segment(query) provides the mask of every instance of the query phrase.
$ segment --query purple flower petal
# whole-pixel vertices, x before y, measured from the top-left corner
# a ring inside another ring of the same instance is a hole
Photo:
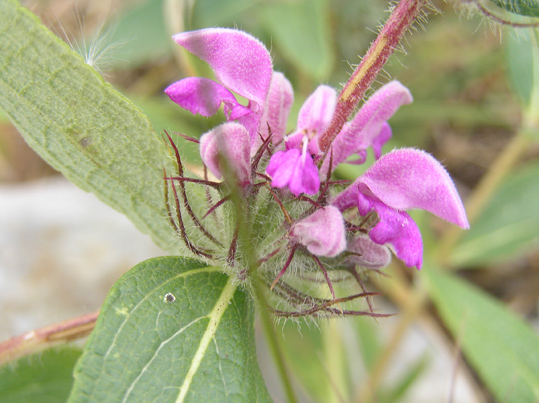
[[[355,160],[347,160],[346,162],[349,164],[361,165],[361,164],[365,163],[366,160],[368,155],[366,150],[361,150],[357,152],[357,156]],[[322,173],[323,171],[323,175],[327,173],[327,169],[329,169],[329,159],[327,165],[325,160]],[[335,167],[335,164],[332,165]]]
[[[220,84],[212,80],[204,78],[191,77],[179,81],[171,85],[165,89],[165,93],[169,96],[172,101],[194,114],[198,113],[206,117],[213,116],[218,110],[222,101],[227,107],[232,120],[253,113],[250,109],[241,105],[230,91]]]
[[[346,242],[344,222],[342,215],[337,208],[331,206],[327,206],[316,211],[309,216],[295,223],[291,230],[291,235],[298,242],[305,246],[310,253],[319,256],[335,257],[346,249]]]
[[[235,178],[240,186],[244,186],[251,183],[250,148],[250,141],[249,134],[243,125],[235,122],[229,122],[221,125],[204,134],[200,139],[200,150],[202,161],[217,178],[221,178],[223,170],[229,170],[234,174]]]
[[[358,207],[360,214],[364,215],[373,210],[378,214],[379,221],[369,232],[369,237],[376,243],[382,245],[389,245],[397,257],[402,260],[409,267],[417,267],[420,271],[422,264],[422,259],[423,249],[421,235],[417,226],[410,216],[405,212],[400,212],[371,197],[365,196],[360,192],[358,195]]]
[[[358,194],[360,193],[359,188],[358,179],[342,191],[336,195],[330,198],[329,203],[337,208],[342,212],[350,208],[354,207],[358,207]]]
[[[302,132],[306,131],[310,138],[320,135],[326,130],[330,123],[336,107],[337,97],[335,90],[327,85],[321,85],[309,96],[301,108],[298,117],[297,132]]]
[[[392,136],[392,131],[390,125],[386,122],[384,122],[381,129],[379,134],[373,138],[371,145],[374,153],[375,159],[379,159],[382,154],[382,148]]]
[[[424,151],[412,149],[400,149],[387,154],[374,163],[355,183],[367,188],[360,191],[366,194],[370,193],[391,208],[398,210],[405,210],[419,208],[430,212],[463,228],[469,228],[464,207],[456,189],[449,175],[438,161]]]
[[[385,85],[375,92],[363,106],[351,122],[347,123],[332,143],[334,167],[344,161],[350,156],[372,146],[375,151],[375,154],[379,159],[381,147],[391,136],[391,132],[386,122],[397,110],[402,104],[408,104],[412,102],[412,97],[408,89],[397,81],[393,81]]]
[[[363,194],[361,188],[365,186],[361,182],[362,176],[351,185],[331,200],[331,204],[341,211],[344,211],[352,207],[356,207],[361,215],[365,216],[374,210],[378,215],[379,221],[369,232],[369,237],[376,243],[382,245],[388,244],[394,252],[398,258],[404,261],[407,266],[411,267],[415,266],[420,270],[422,263],[422,246],[421,235],[415,223],[407,213],[398,211],[385,204],[365,189],[368,194]]]
[[[282,73],[275,72],[273,75],[260,122],[259,131],[265,139],[268,134],[268,124],[273,136],[271,141],[275,144],[281,142],[286,131],[288,116],[294,99],[292,87],[290,83]]]
[[[272,187],[283,188],[288,187],[295,196],[299,196],[302,192],[309,195],[315,194],[318,192],[320,185],[318,170],[313,161],[310,155],[303,153],[298,149],[291,149],[293,150],[281,151],[273,154],[267,167],[266,171],[272,178]]]
[[[260,112],[268,91],[272,74],[272,63],[269,53],[263,44],[249,34],[235,29],[217,28],[211,28],[194,31],[180,33],[172,37],[175,41],[189,51],[208,63],[214,71],[219,81],[228,88],[248,99],[256,102],[257,106],[250,108],[255,112]]]
[[[348,242],[347,249],[352,252],[356,253],[358,255],[351,255],[346,261],[350,264],[372,269],[380,269],[389,265],[391,261],[391,254],[388,248],[373,242],[367,235],[359,234]]]

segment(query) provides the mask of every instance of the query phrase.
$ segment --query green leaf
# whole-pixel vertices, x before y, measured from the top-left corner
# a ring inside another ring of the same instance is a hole
[[[64,347],[62,348],[52,348],[36,354],[22,358],[15,362],[0,367],[0,402],[5,403],[32,403],[65,402],[69,395],[73,382],[72,372],[76,362],[81,354],[81,349],[72,347]]]
[[[162,171],[163,164],[170,168],[169,154],[162,140],[154,132],[148,119],[128,100],[116,91],[77,54],[41,24],[35,16],[12,0],[1,0],[0,5],[0,41],[2,48],[0,55],[0,105],[30,145],[50,164],[83,189],[94,193],[103,201],[129,217],[141,231],[150,234],[158,245],[167,250],[178,251],[178,242],[172,242],[174,232],[165,218]]]
[[[534,29],[521,29],[516,32],[511,32],[507,35],[506,48],[506,54],[509,79],[515,92],[526,110],[524,114],[537,118],[539,103],[539,51],[537,33]]]
[[[508,69],[507,70],[510,81],[513,89],[523,105],[527,105],[530,100],[533,80],[534,54],[530,41],[528,30],[519,30],[518,33],[512,32],[506,37],[505,49]]]
[[[535,17],[539,17],[539,1],[535,0],[490,0],[495,4],[500,7],[512,13],[518,14],[524,16]]]
[[[104,304],[95,329],[75,370],[75,384],[69,402],[150,402],[270,402],[257,364],[254,339],[254,314],[252,300],[245,292],[237,288],[228,276],[197,261],[174,257],[149,259],[134,267],[113,286]]]
[[[481,378],[500,402],[535,402],[539,396],[539,338],[535,332],[502,304],[475,287],[466,283],[455,276],[427,266],[421,274],[426,283],[427,289],[441,317],[461,347],[467,359]]]
[[[479,265],[502,260],[506,260],[518,253],[531,249],[539,243],[539,211],[537,207],[539,203],[539,164],[535,163],[510,176],[493,197],[482,213],[463,237],[455,249],[450,262],[456,266],[468,266]]]
[[[260,15],[275,39],[275,45],[280,47],[282,54],[302,73],[311,77],[314,81],[327,80],[335,61],[335,56],[331,49],[330,37],[331,39],[329,15],[329,2],[322,0],[300,0],[298,1],[278,3],[270,6],[260,7]]]

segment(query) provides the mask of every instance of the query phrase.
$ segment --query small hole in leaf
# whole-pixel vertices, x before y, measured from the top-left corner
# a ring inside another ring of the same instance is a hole
[[[172,293],[168,293],[164,296],[163,301],[167,303],[168,302],[173,302],[177,299],[176,298]]]

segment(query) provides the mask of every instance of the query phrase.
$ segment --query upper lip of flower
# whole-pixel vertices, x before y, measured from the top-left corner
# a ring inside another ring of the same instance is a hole
[[[438,161],[424,151],[413,149],[398,149],[385,155],[377,161],[361,176],[353,183],[330,200],[330,204],[343,211],[351,207],[357,207],[363,216],[374,210],[381,220],[369,232],[371,239],[380,244],[389,243],[397,256],[410,267],[415,266],[420,270],[422,262],[422,245],[420,233],[412,219],[403,210],[420,209],[428,211],[445,220],[465,228],[469,228],[464,207],[449,175]]]
[[[223,28],[214,28],[180,33],[172,38],[187,50],[205,61],[212,67],[218,81],[225,87],[235,92],[251,101],[249,107],[254,112],[258,112],[264,104],[269,88],[273,70],[270,56],[264,45],[249,34],[238,30]]]
[[[277,143],[283,138],[286,127],[286,123],[293,100],[293,92],[290,83],[281,73],[273,72],[270,54],[262,43],[245,32],[223,28],[213,28],[176,34],[173,38],[177,43],[209,64],[215,73],[218,82],[204,78],[191,77],[179,81],[169,86],[165,91],[173,101],[189,111],[207,116],[215,114],[223,102],[225,115],[229,121],[236,120],[244,127],[245,131],[240,130],[235,123],[228,122],[202,136],[201,143],[210,143],[216,145],[207,149],[202,156],[203,161],[217,177],[221,177],[220,155],[228,159],[231,166],[246,166],[250,163],[249,158],[256,153],[265,138],[271,133],[273,142]],[[249,148],[250,155],[244,153],[228,154],[225,142],[234,142],[242,149]],[[251,183],[250,177],[243,168],[238,173],[238,183]],[[241,105],[231,91],[248,99],[248,106]]]

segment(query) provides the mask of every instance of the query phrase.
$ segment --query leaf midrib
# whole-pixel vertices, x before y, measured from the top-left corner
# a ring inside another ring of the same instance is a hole
[[[232,277],[229,277],[227,282],[218,300],[214,306],[210,314],[206,317],[210,319],[207,327],[202,337],[198,348],[191,362],[191,364],[180,390],[176,403],[183,403],[188,392],[192,381],[199,367],[211,341],[214,339],[220,321],[234,295],[237,288],[237,285],[233,283]]]
[[[145,295],[129,312],[119,327],[112,341],[110,346],[104,355],[102,360],[105,361],[116,344],[117,339],[122,331],[123,328],[133,313],[146,301],[158,290],[162,288],[165,285],[180,278],[195,274],[206,273],[218,272],[220,268],[213,266],[209,266],[211,267],[193,269],[179,274],[169,279],[163,283],[160,283],[154,288]],[[95,383],[101,377],[102,373],[101,373]]]

